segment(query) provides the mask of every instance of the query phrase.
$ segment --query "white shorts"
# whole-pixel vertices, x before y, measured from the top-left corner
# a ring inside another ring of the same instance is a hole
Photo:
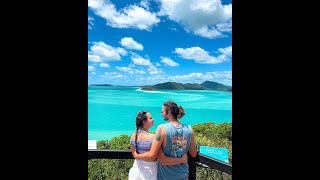
[[[142,160],[138,160],[136,159],[132,167],[129,172],[129,179],[127,180],[157,180],[157,161],[153,162],[147,162]]]

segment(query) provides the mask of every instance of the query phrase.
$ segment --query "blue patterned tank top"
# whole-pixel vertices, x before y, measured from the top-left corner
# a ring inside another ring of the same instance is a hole
[[[167,124],[163,124],[163,126],[166,132],[166,145],[163,149],[164,154],[168,157],[176,157],[180,158],[181,156],[189,151],[191,139],[192,130],[190,125],[183,124],[179,126],[176,126],[170,123],[165,123]],[[157,179],[160,180],[167,180],[169,176],[170,177],[174,177],[175,180],[185,180],[188,178],[189,172],[189,168],[187,163],[184,163],[176,165],[162,165],[158,160],[158,170]]]

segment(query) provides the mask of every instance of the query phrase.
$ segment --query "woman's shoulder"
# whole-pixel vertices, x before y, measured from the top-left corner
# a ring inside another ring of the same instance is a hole
[[[136,136],[136,132],[134,132],[131,137],[131,139],[135,140]]]
[[[150,139],[155,137],[155,134],[151,133],[149,133],[149,137]]]
[[[139,140],[142,141],[152,141],[154,137],[154,134],[150,133],[146,134],[143,134],[143,136],[141,136]]]
[[[152,140],[155,136],[156,135],[152,133],[144,134],[142,135],[144,136],[139,135],[139,132],[138,134],[138,139],[137,140],[142,141],[148,141]],[[131,140],[136,140],[136,136],[136,132],[134,132],[131,136]]]

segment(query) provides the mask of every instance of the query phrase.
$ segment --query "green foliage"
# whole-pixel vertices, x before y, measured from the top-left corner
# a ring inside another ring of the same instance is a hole
[[[130,136],[123,134],[124,135],[120,135],[120,137],[113,137],[111,141],[111,144],[110,149],[130,149],[131,145],[130,147]]]
[[[98,141],[97,144],[97,149],[110,149],[111,143],[107,140],[100,140],[102,141]]]
[[[210,122],[202,124],[199,124],[192,126],[193,130],[194,130],[195,134],[200,133],[210,139],[227,139],[230,141],[232,141],[232,123],[224,123],[216,125],[214,123]]]
[[[207,122],[209,123],[197,124],[192,126],[193,129],[195,133],[202,133],[206,130],[211,129],[213,129],[215,126],[213,122]]]
[[[130,149],[130,136],[124,134],[117,137],[113,137],[110,141],[106,140],[102,140],[97,142],[97,148],[100,149]]]
[[[196,176],[196,180],[232,180],[232,175],[227,174],[220,171],[214,169],[206,168],[199,166],[197,168]]]
[[[227,140],[232,141],[232,124],[230,123],[224,123],[217,125],[216,132],[218,137],[222,139],[229,139]]]

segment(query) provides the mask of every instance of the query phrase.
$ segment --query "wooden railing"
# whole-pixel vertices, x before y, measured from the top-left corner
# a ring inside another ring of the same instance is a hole
[[[222,173],[226,173],[229,177],[221,179],[232,179],[232,165],[223,161],[198,153],[196,157],[197,158],[192,158],[189,154],[188,158],[189,172],[189,180],[196,180],[197,174],[197,166],[199,167],[218,170]],[[132,155],[131,150],[121,150],[99,149],[88,149],[88,160],[95,159],[134,159]],[[126,162],[124,168],[129,168],[131,167],[127,167],[127,163]],[[209,171],[207,171],[207,175],[209,179],[209,175],[210,177]],[[98,179],[102,179],[104,178],[100,178]],[[116,175],[118,176],[117,172]],[[118,179],[118,177],[115,178]]]

